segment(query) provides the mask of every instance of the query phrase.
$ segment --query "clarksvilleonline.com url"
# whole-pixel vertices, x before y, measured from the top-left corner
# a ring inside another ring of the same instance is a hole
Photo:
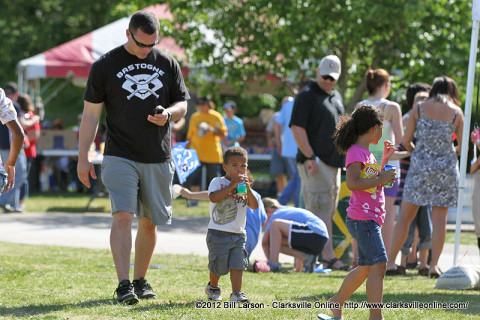
[[[377,303],[361,302],[345,302],[342,308],[349,309],[468,309],[469,302],[440,302],[436,301],[428,302],[415,301],[411,302],[401,302],[392,301],[388,302]]]

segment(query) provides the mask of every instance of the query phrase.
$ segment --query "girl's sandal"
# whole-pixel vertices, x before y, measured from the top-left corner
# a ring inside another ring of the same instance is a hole
[[[406,271],[405,267],[396,265],[398,266],[397,267],[396,269],[386,270],[386,275],[390,276],[401,275],[406,275]]]
[[[422,268],[418,270],[418,275],[428,277],[429,272],[429,268]]]
[[[334,270],[349,271],[350,269],[350,267],[349,266],[344,264],[343,266],[339,268],[335,268],[334,266],[337,261],[339,261],[339,259],[337,259],[336,257],[330,260],[323,260],[322,263],[325,264],[326,264],[326,268],[328,268]]]

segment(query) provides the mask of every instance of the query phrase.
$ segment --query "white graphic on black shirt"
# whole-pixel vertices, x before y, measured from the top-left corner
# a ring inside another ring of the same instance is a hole
[[[134,76],[130,76],[129,74],[125,74],[126,81],[121,86],[131,94],[126,98],[129,100],[134,96],[144,100],[153,94],[157,99],[159,96],[155,91],[163,87],[163,83],[158,79],[160,73],[155,73],[151,75],[147,74],[138,74]]]

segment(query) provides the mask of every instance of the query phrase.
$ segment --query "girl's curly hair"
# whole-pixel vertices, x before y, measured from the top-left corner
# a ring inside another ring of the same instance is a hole
[[[364,104],[357,107],[351,115],[345,115],[340,117],[340,122],[337,124],[336,131],[333,136],[335,145],[340,153],[346,153],[349,148],[357,141],[358,137],[368,132],[373,127],[377,125],[383,125],[384,114],[380,109],[372,105]]]

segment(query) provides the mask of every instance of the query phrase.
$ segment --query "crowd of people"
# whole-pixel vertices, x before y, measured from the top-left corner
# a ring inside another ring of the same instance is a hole
[[[304,84],[296,97],[285,97],[280,110],[272,119],[268,129],[272,152],[271,173],[277,177],[278,199],[261,197],[253,188],[253,178],[248,169],[248,153],[241,145],[246,135],[243,121],[236,115],[237,105],[232,101],[224,102],[222,115],[209,97],[197,98],[197,111],[189,119],[187,136],[188,148],[196,150],[201,165],[189,177],[181,192],[186,199],[210,201],[210,218],[206,239],[209,252],[209,280],[204,290],[209,300],[222,300],[222,292],[219,284],[221,277],[230,274],[231,289],[230,301],[249,302],[247,295],[242,291],[243,271],[248,269],[250,254],[260,241],[267,260],[257,271],[282,272],[279,253],[295,257],[295,272],[312,272],[318,262],[333,270],[349,271],[339,290],[329,301],[342,305],[366,280],[368,302],[382,302],[384,276],[401,274],[418,259],[420,275],[435,278],[441,275],[438,263],[445,239],[447,209],[457,204],[459,172],[458,163],[464,119],[455,82],[447,76],[435,78],[431,87],[420,82],[410,85],[407,92],[407,104],[412,108],[403,118],[399,104],[388,100],[391,86],[390,74],[384,69],[368,70],[365,76],[368,98],[359,102],[351,114],[346,114],[342,97],[334,88],[342,74],[340,59],[333,54],[320,59],[315,78]],[[77,171],[79,181],[89,189],[97,174],[87,155],[96,136],[102,110],[106,111],[107,129],[102,168],[102,181],[110,196],[112,219],[110,242],[118,283],[116,294],[118,303],[135,304],[140,300],[158,297],[145,277],[156,243],[157,225],[170,224],[172,219],[172,187],[175,169],[171,154],[172,136],[183,123],[190,97],[178,63],[173,57],[154,47],[158,41],[159,21],[152,13],[140,11],[132,16],[126,31],[127,42],[102,56],[92,65],[84,95],[84,108],[80,122]],[[26,178],[39,134],[39,117],[32,112],[32,103],[29,95],[19,95],[15,87],[7,85],[0,93],[0,119],[6,130],[0,128],[0,153],[4,161],[0,184],[3,189],[0,205],[20,212],[28,192]],[[351,267],[338,259],[333,248],[333,218],[338,206],[342,168],[346,169],[346,187],[352,191],[345,223],[353,240],[354,258]],[[144,92],[126,90],[132,78],[142,81],[150,79],[159,85]],[[471,170],[477,191],[480,164],[476,158]],[[133,244],[135,248],[133,278],[130,282],[130,256]],[[134,245],[131,234],[132,222],[136,215],[138,230]],[[371,319],[382,319],[381,309],[371,309]],[[342,309],[332,308],[333,317],[342,318]],[[480,248],[480,216],[475,217]],[[398,266],[394,263],[400,250],[403,256]],[[480,204],[474,202],[474,210],[479,211]],[[480,145],[480,140],[472,135],[472,140]],[[243,184],[246,190],[238,191],[237,187]],[[397,204],[400,212],[396,221]]]
[[[296,163],[301,183],[304,209],[284,206],[275,199],[263,198],[267,219],[267,223],[261,245],[268,260],[269,271],[278,272],[283,269],[279,261],[279,252],[296,257],[294,271],[311,272],[320,253],[325,266],[333,269],[350,271],[339,290],[329,301],[341,306],[366,279],[367,297],[370,302],[381,302],[383,295],[383,281],[385,274],[391,275],[404,274],[414,238],[418,238],[415,245],[414,268],[420,260],[418,275],[436,278],[442,274],[437,265],[445,239],[447,209],[456,205],[458,186],[458,156],[462,139],[463,113],[459,106],[456,83],[449,77],[436,77],[431,87],[422,83],[415,83],[408,88],[409,104],[413,108],[403,119],[399,105],[386,99],[390,92],[390,77],[387,71],[380,69],[368,71],[365,78],[370,97],[358,103],[351,116],[345,114],[342,99],[333,88],[341,73],[340,60],[335,56],[328,56],[320,61],[316,79],[307,84],[294,99],[286,98],[281,105],[286,111],[291,101],[290,116],[286,121],[275,114],[271,123],[277,124],[277,134],[269,137],[278,159],[273,166],[281,166],[284,137],[280,133],[282,126],[290,128],[297,148]],[[332,243],[332,219],[337,207],[340,184],[340,170],[346,168],[346,184],[352,193],[347,211],[346,225],[354,241],[354,259],[351,267],[344,264],[334,255]],[[233,171],[227,174],[221,199],[213,198],[210,190],[204,195],[211,200],[211,220],[220,215],[215,202],[235,196],[234,187],[241,182],[242,167],[236,177]],[[216,276],[208,283],[206,292],[209,299],[221,300],[221,292]],[[371,309],[371,319],[382,319],[381,309]],[[400,266],[395,265],[396,256],[402,247],[404,255]],[[332,308],[334,318],[342,318],[342,308]],[[236,275],[237,268],[245,270],[246,266],[236,266],[229,270]],[[249,301],[241,291],[242,297],[231,301]],[[399,203],[401,209],[396,223],[396,207]],[[278,176],[287,172],[279,170],[270,172]],[[241,289],[235,283],[231,276],[232,288]],[[480,167],[474,163],[472,173]],[[245,167],[249,156],[245,153]],[[428,253],[431,248],[431,257],[428,261]],[[216,264],[211,259],[209,265]],[[394,167],[386,169],[387,164]]]

